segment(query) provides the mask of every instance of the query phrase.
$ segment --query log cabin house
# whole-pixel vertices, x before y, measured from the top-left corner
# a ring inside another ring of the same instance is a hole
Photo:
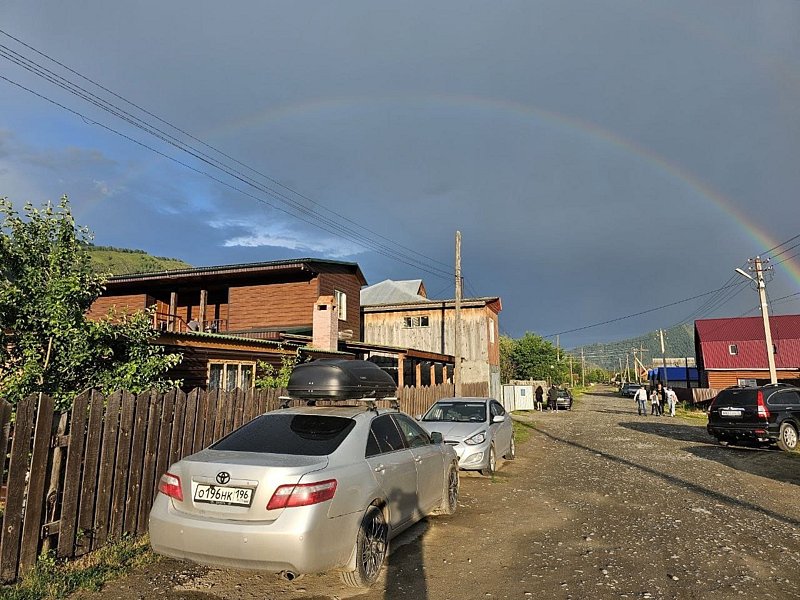
[[[283,356],[299,356],[302,361],[323,358],[358,358],[372,360],[383,365],[404,365],[411,374],[411,384],[442,383],[452,371],[452,356],[400,347],[363,343],[361,333],[360,290],[366,281],[357,263],[311,258],[216,266],[110,277],[103,295],[90,307],[89,318],[102,318],[112,310],[128,312],[153,308],[153,327],[160,333],[155,343],[165,346],[168,352],[180,352],[184,358],[169,376],[183,380],[183,388],[226,389],[253,387],[256,375],[256,364],[261,361],[279,367]]]

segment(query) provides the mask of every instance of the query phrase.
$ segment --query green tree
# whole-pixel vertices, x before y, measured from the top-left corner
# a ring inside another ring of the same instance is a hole
[[[513,341],[509,348],[508,361],[513,367],[514,378],[527,380],[531,379],[544,380],[550,380],[556,383],[566,383],[569,378],[569,366],[562,356],[560,360],[555,345],[536,334],[528,332],[522,337]]]
[[[40,209],[26,203],[22,217],[6,198],[0,199],[0,378],[0,396],[14,402],[31,393],[44,392],[52,395],[63,405],[82,389],[98,387],[106,391],[123,388],[139,391],[152,386],[165,387],[177,383],[163,378],[164,373],[181,360],[180,355],[164,353],[163,348],[150,344],[157,334],[151,328],[149,315],[112,314],[98,321],[87,319],[86,312],[103,290],[104,277],[93,272],[85,247],[91,237],[87,229],[76,225],[71,213],[69,202],[65,195],[55,207],[49,203]]]
[[[300,359],[297,355],[281,355],[281,365],[278,369],[273,365],[264,361],[259,361],[257,364],[258,374],[255,381],[255,387],[261,389],[267,388],[278,389],[284,389],[288,386],[289,378],[293,369]]]
[[[516,367],[512,356],[516,341],[510,337],[502,334],[499,339],[500,365],[500,371],[501,383],[506,384],[511,380],[516,378]]]

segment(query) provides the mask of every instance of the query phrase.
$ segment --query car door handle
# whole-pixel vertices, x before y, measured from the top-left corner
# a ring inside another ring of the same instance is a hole
[[[384,472],[385,470],[385,466],[382,464],[380,464],[374,468],[374,471],[377,472]]]

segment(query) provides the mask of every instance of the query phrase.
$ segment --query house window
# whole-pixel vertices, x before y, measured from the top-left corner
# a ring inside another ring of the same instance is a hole
[[[737,379],[737,383],[738,387],[756,387],[758,382],[754,379]]]
[[[339,320],[345,321],[347,318],[347,298],[345,293],[339,290],[334,290],[334,297],[339,311],[338,316]]]
[[[729,352],[730,355],[734,356],[738,355],[738,348],[736,344],[730,344],[728,348]]]
[[[412,317],[403,317],[403,328],[408,328],[429,327],[429,316],[416,316]]]
[[[490,343],[493,344],[495,343],[495,325],[494,321],[490,320],[488,323],[488,327],[489,339]]]
[[[254,381],[255,363],[219,362],[210,362],[208,369],[208,391],[212,390],[231,391],[237,388],[242,389],[251,389],[254,385]]]

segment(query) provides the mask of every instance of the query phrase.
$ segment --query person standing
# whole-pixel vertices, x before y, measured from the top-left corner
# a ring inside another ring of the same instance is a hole
[[[548,403],[552,411],[557,411],[557,398],[558,394],[557,389],[555,385],[551,385],[548,391]]]
[[[669,408],[671,417],[675,417],[675,411],[677,400],[677,395],[671,387],[666,389],[667,395]]]
[[[663,384],[659,382],[656,389],[656,393],[658,397],[658,410],[657,414],[660,416],[664,416],[664,409],[667,403],[667,395],[666,390]]]
[[[659,396],[657,390],[654,389],[650,395],[651,407],[651,415],[659,415]]]
[[[643,384],[642,384],[635,394],[634,399],[637,404],[637,412],[639,416],[647,416],[646,407],[647,396],[647,392]]]
[[[536,410],[543,411],[543,397],[544,393],[543,389],[541,385],[538,385],[535,391],[535,400]]]

